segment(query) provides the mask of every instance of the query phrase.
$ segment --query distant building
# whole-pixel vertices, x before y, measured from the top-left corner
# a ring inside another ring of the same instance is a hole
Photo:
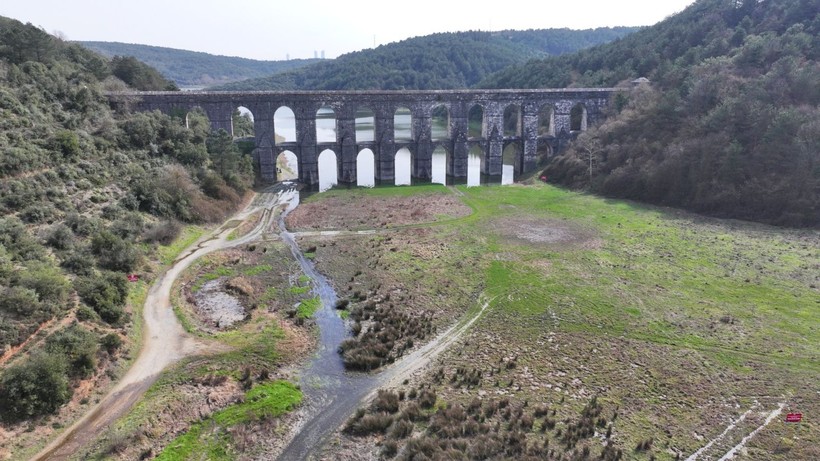
[[[318,59],[318,51],[314,50],[314,59]]]
[[[325,59],[325,50],[322,50],[321,53],[321,59]]]
[[[631,82],[633,86],[638,86],[643,84],[647,84],[651,83],[649,79],[645,77],[641,77],[636,79]]]

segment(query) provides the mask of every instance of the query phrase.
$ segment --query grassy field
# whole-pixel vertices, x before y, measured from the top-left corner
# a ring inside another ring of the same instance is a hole
[[[427,196],[457,195],[473,212],[465,217],[438,216],[433,223],[381,227],[379,234],[302,237],[301,248],[317,247],[313,254],[319,269],[331,277],[341,299],[364,305],[369,301],[424,322],[408,337],[420,342],[487,299],[491,304],[471,330],[420,376],[396,390],[434,401],[400,431],[389,425],[376,437],[351,436],[329,449],[342,451],[348,442],[356,457],[372,453],[391,459],[390,449],[429,450],[446,443],[449,450],[476,453],[518,437],[533,454],[551,440],[552,459],[603,455],[604,441],[622,452],[623,459],[682,460],[714,439],[714,450],[702,459],[717,459],[762,423],[764,415],[783,404],[785,411],[804,412],[804,424],[787,426],[779,417],[751,439],[738,459],[820,459],[820,428],[810,416],[819,412],[817,380],[820,370],[820,234],[710,218],[621,201],[612,201],[539,184],[530,186],[461,188],[433,186],[338,190],[312,196],[302,202],[309,206],[340,198],[366,210],[371,199],[390,210]],[[180,316],[197,336],[225,344],[231,350],[212,357],[186,360],[164,375],[129,416],[112,429],[97,451],[99,457],[138,455],[155,446],[169,447],[159,459],[227,459],[239,450],[269,450],[262,441],[283,428],[243,406],[259,401],[250,393],[276,385],[286,386],[275,392],[257,391],[287,406],[299,401],[294,390],[267,373],[302,356],[310,349],[309,329],[300,327],[319,305],[283,243],[268,242],[253,251],[243,249],[216,255],[194,265],[179,285]],[[208,332],[193,315],[186,299],[207,281],[223,278],[238,283],[251,318],[226,331]],[[578,438],[584,417],[593,412],[601,418],[586,436]],[[467,410],[480,401],[475,433]],[[404,412],[418,400],[408,397],[395,407]],[[749,415],[721,439],[721,433],[744,414]],[[526,459],[527,450],[507,458]],[[326,223],[346,222],[347,214]]]
[[[820,235],[816,230],[797,231],[735,221],[720,220],[627,202],[608,200],[538,184],[533,186],[458,188],[464,202],[474,210],[472,215],[427,226],[435,231],[425,242],[426,247],[448,246],[442,258],[424,258],[408,246],[362,253],[399,279],[430,294],[430,284],[449,290],[479,288],[491,302],[490,308],[470,333],[416,384],[431,385],[438,393],[440,405],[467,404],[473,399],[511,398],[521,409],[538,402],[556,410],[557,426],[543,435],[526,434],[534,444],[541,436],[560,440],[591,397],[596,396],[605,413],[619,415],[612,423],[612,443],[621,448],[626,459],[674,459],[687,456],[716,437],[746,410],[754,410],[746,420],[714,445],[725,451],[762,423],[760,416],[784,403],[784,411],[818,412],[816,381],[820,371]],[[812,422],[789,427],[778,418],[747,443],[746,459],[811,459],[819,455],[820,427]],[[372,190],[338,191],[311,197],[307,203],[344,193],[352,205],[376,197],[405,197],[417,188],[378,188]],[[467,369],[481,375],[480,385],[468,388],[458,385]],[[316,255],[320,264],[333,258],[330,244]],[[345,239],[342,258],[357,254],[350,238]],[[601,444],[592,439],[579,443],[598,455]],[[439,185],[419,188],[423,192],[449,193]],[[362,237],[362,247],[373,247],[374,237]],[[574,443],[563,448],[568,457],[577,449]],[[636,449],[650,440],[651,449]],[[426,424],[415,427],[424,434]],[[340,271],[341,281],[350,275]],[[463,260],[470,268],[458,267]]]

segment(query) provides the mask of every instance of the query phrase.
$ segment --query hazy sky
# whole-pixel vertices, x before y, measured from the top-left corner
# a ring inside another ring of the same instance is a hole
[[[267,60],[313,57],[314,51],[324,50],[328,59],[344,53],[417,36],[449,31],[548,28],[568,28],[577,29],[622,25],[626,26],[651,25],[691,4],[695,0],[473,0],[468,2],[441,0],[408,0],[404,1],[342,0],[321,1],[313,0],[194,0],[1,0],[0,15],[32,23],[52,33],[59,31],[69,40],[115,41],[146,44]]]

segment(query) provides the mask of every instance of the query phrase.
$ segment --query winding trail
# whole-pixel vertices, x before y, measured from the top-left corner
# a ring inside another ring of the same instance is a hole
[[[198,259],[210,253],[266,238],[278,223],[280,237],[288,245],[305,273],[313,279],[314,291],[322,301],[322,308],[316,314],[315,318],[320,328],[320,343],[318,353],[300,376],[308,404],[301,410],[305,415],[300,424],[292,428],[290,441],[278,459],[297,460],[310,459],[357,408],[373,398],[380,387],[397,385],[422,369],[463,335],[489,306],[490,300],[481,299],[461,320],[423,346],[375,374],[347,372],[337,351],[338,344],[348,335],[344,323],[335,310],[336,294],[329,282],[300,251],[294,237],[285,227],[283,218],[299,204],[298,193],[292,184],[281,183],[257,195],[253,202],[204,239],[191,246],[177,258],[169,269],[158,277],[149,290],[144,307],[143,345],[138,357],[121,381],[97,404],[32,459],[37,460],[67,460],[82,447],[94,440],[109,426],[135,405],[166,367],[188,356],[220,352],[224,346],[199,339],[186,333],[174,314],[170,300],[173,284],[183,271]],[[254,229],[242,237],[229,241],[228,236],[234,229],[228,222],[241,222],[261,210],[263,215]],[[337,232],[328,235],[353,234],[368,235],[380,230]],[[276,219],[275,208],[286,205],[287,209]]]
[[[221,350],[222,346],[205,342],[186,333],[173,312],[170,299],[173,284],[180,274],[196,260],[212,252],[245,244],[258,238],[271,228],[274,219],[274,209],[285,201],[290,202],[295,191],[291,185],[283,184],[272,187],[257,195],[247,207],[226,221],[240,221],[261,210],[263,214],[256,227],[243,237],[229,241],[228,236],[235,228],[223,224],[206,238],[199,241],[181,254],[167,271],[158,277],[149,290],[144,307],[143,345],[137,358],[121,381],[96,405],[35,456],[32,460],[67,460],[83,446],[92,441],[109,425],[128,411],[157,379],[162,371],[168,366],[187,356],[217,352]]]

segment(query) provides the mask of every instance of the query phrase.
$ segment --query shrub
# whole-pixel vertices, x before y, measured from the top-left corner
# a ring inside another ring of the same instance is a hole
[[[97,219],[84,216],[77,213],[69,213],[64,220],[64,223],[71,228],[74,233],[79,236],[87,236],[92,234],[100,228],[100,221]]]
[[[52,413],[71,398],[71,393],[65,373],[65,362],[59,357],[41,353],[33,356],[20,364],[9,367],[0,378],[0,418],[9,422]]]
[[[389,432],[389,436],[394,439],[402,439],[406,438],[412,434],[414,427],[413,423],[407,420],[401,419],[393,424]]]
[[[182,229],[181,223],[173,220],[168,220],[156,224],[149,228],[143,235],[144,242],[153,243],[158,243],[162,245],[170,245],[179,235]]]
[[[56,312],[62,308],[68,297],[68,283],[65,278],[58,269],[48,264],[36,262],[38,263],[29,263],[26,271],[22,271],[19,276],[18,285],[34,290],[37,294],[41,303],[43,303],[43,309],[47,310],[51,312]]]
[[[84,305],[80,305],[77,309],[76,313],[76,317],[80,322],[94,321],[99,319],[99,317],[93,309],[88,306]]]
[[[141,214],[136,212],[130,212],[113,223],[110,228],[111,232],[125,240],[135,240],[142,235],[144,227],[144,220]]]
[[[57,151],[61,153],[64,158],[73,158],[79,155],[81,151],[79,140],[76,134],[68,130],[61,130],[55,134],[52,146]]]
[[[382,449],[382,455],[387,458],[391,458],[395,456],[398,450],[398,446],[396,442],[391,440],[383,442]]]
[[[0,311],[22,317],[27,318],[34,317],[42,310],[42,306],[39,300],[37,293],[33,290],[22,287],[10,287],[1,292],[0,301]]]
[[[392,414],[398,412],[399,408],[399,399],[397,394],[391,391],[379,390],[376,398],[373,403],[373,410],[380,412],[384,412]]]
[[[94,270],[94,257],[85,249],[80,249],[76,248],[66,255],[64,257],[61,263],[61,267],[65,268],[72,273],[78,275],[91,275]]]
[[[384,434],[393,423],[393,418],[390,414],[383,413],[377,414],[368,414],[360,418],[349,421],[344,430],[348,434],[359,436],[364,436],[376,433]]]
[[[109,333],[100,340],[100,343],[107,352],[112,355],[122,346],[123,342],[119,335],[115,333]]]
[[[52,221],[55,215],[56,209],[50,204],[39,203],[30,205],[20,212],[20,218],[27,223],[40,223]]]
[[[92,252],[97,258],[98,264],[103,268],[115,271],[126,272],[130,272],[135,268],[139,261],[139,254],[134,245],[126,241],[114,234],[108,231],[100,231],[92,239],[91,246]]]
[[[98,349],[97,335],[76,324],[52,334],[46,339],[45,350],[54,356],[61,356],[65,358],[70,376],[75,377],[87,377],[93,372],[96,367],[96,353]]]
[[[421,407],[425,409],[428,409],[433,407],[435,403],[437,398],[435,392],[431,390],[426,389],[421,392],[418,400]]]
[[[81,299],[98,313],[102,319],[109,323],[117,323],[123,315],[123,307],[127,298],[128,290],[127,282],[122,273],[107,272],[97,276],[86,276],[76,279],[74,285],[77,292]]]
[[[59,250],[68,250],[73,246],[74,235],[71,229],[64,224],[60,223],[53,226],[48,233],[46,239],[46,243],[53,248]]]

